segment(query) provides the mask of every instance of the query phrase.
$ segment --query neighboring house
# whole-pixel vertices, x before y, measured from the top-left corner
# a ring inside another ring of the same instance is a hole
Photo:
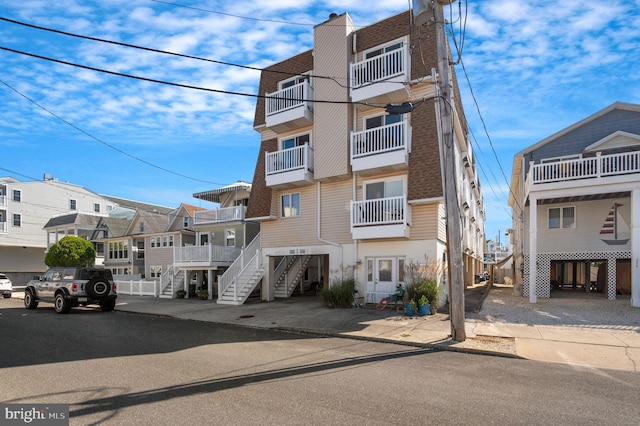
[[[144,256],[145,262],[145,272],[143,276],[147,280],[158,280],[160,284],[160,297],[173,297],[178,289],[187,289],[187,284],[192,281],[192,274],[187,271],[174,268],[174,251],[182,247],[195,245],[196,239],[194,228],[195,214],[206,209],[182,203],[178,208],[168,214],[168,224],[162,232],[145,234],[144,244],[145,250]],[[203,282],[201,276],[199,281]],[[195,281],[198,282],[198,276]]]
[[[618,102],[516,154],[512,171],[510,205],[513,211],[513,233],[516,282],[522,283],[523,293],[534,304],[538,297],[550,297],[551,285],[587,286],[603,293],[604,297],[613,300],[620,294],[631,299],[631,304],[637,308],[640,304],[640,105]]]
[[[111,270],[116,279],[123,275],[145,278],[145,239],[147,234],[156,234],[166,231],[168,218],[167,214],[154,213],[138,209],[131,218],[102,218],[96,227],[95,232],[91,240],[96,243],[102,243],[104,247],[104,267]],[[173,246],[173,240],[170,245]]]
[[[224,295],[224,291],[220,291],[221,279],[224,273],[235,263],[236,267],[244,268],[242,258],[236,263],[244,248],[256,239],[260,229],[259,223],[246,221],[245,216],[252,185],[245,182],[239,181],[235,183],[213,190],[192,194],[196,198],[219,204],[219,208],[208,210],[198,209],[193,212],[193,222],[191,226],[195,233],[193,245],[183,245],[174,248],[174,255],[173,266],[174,273],[181,271],[189,277],[195,276],[195,282],[189,290],[189,294],[193,294],[194,288],[208,290],[209,298],[217,298],[219,303],[225,303],[229,297]],[[234,274],[233,269],[230,275]]]
[[[327,286],[352,274],[360,294],[373,304],[393,292],[397,283],[404,283],[404,272],[409,263],[446,262],[446,235],[440,148],[440,127],[435,99],[436,39],[433,26],[412,26],[410,11],[357,30],[348,14],[331,15],[330,19],[314,27],[314,48],[264,69],[261,75],[259,94],[267,99],[257,101],[254,126],[261,136],[261,142],[246,219],[261,223],[261,242],[251,257],[247,248],[248,275],[223,284],[235,290],[235,303],[242,303],[262,278],[261,295],[263,300],[290,296],[294,290]],[[473,284],[473,275],[482,271],[484,240],[484,205],[454,72],[451,66],[453,90],[453,125],[457,183],[462,220],[465,282]],[[412,100],[413,112],[393,115],[387,114],[384,105],[401,103]]]
[[[46,175],[42,181],[25,182],[9,177],[0,178],[0,271],[7,274],[14,283],[25,283],[35,275],[43,272],[46,268],[44,261],[46,249],[58,240],[56,235],[52,242],[50,233],[42,231],[45,225],[58,217],[59,225],[63,226],[59,215],[69,215],[73,219],[68,219],[66,235],[87,235],[94,221],[101,215],[105,215],[119,204],[80,186],[61,182]]]

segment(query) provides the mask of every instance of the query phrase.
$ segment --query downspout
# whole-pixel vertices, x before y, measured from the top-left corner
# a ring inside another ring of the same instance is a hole
[[[317,224],[317,238],[320,242],[338,247],[341,249],[341,259],[342,257],[342,250],[343,248],[341,244],[321,238],[321,184],[319,180],[317,183],[317,219],[318,217]],[[340,279],[343,280],[343,272],[341,266],[340,271]]]

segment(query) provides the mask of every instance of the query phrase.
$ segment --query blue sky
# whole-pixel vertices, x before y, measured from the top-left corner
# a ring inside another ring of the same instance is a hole
[[[44,173],[100,193],[171,206],[184,202],[210,208],[216,206],[192,198],[192,194],[241,180],[251,182],[259,148],[259,136],[252,127],[256,98],[162,85],[88,70],[0,50],[0,176],[12,176],[24,181],[43,179]],[[464,27],[462,62],[455,66],[473,139],[486,208],[486,236],[491,240],[511,226],[508,183],[515,153],[617,101],[640,104],[640,0],[612,0],[605,2],[530,0],[468,0],[444,9],[459,45]],[[313,26],[327,19],[330,13],[349,12],[356,26],[365,26],[410,8],[408,0],[391,0],[376,3],[351,0],[256,0],[252,1],[172,0],[66,0],[60,3],[43,0],[0,1],[0,17],[57,30],[213,60],[261,68],[312,48]],[[260,72],[211,62],[166,55],[61,35],[0,21],[0,46],[55,59],[126,74],[217,90],[257,94]]]

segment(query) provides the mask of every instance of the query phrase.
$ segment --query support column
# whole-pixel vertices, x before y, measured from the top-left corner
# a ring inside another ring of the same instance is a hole
[[[640,189],[635,189],[631,191],[631,256],[631,305],[634,307],[640,307]]]
[[[275,256],[264,256],[262,264],[266,266],[264,275],[262,280],[261,293],[261,301],[271,301],[275,300],[274,289],[274,284]]]
[[[529,271],[529,299],[530,303],[537,303],[537,284],[536,286],[537,278],[537,197],[530,197],[529,216],[529,260],[530,264]]]

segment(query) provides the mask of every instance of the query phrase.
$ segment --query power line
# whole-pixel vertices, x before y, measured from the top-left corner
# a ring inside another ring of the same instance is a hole
[[[286,101],[294,101],[320,103],[343,104],[357,104],[366,106],[377,107],[385,106],[381,104],[361,102],[306,99],[275,96],[271,96],[216,89],[206,88],[179,83],[169,82],[161,80],[121,73],[62,60],[57,59],[0,46],[0,50],[3,50],[35,58],[98,72],[149,82],[184,88],[238,96],[249,97],[264,99],[274,99]]]
[[[489,142],[490,146],[498,165],[500,170],[509,189],[510,194],[512,195],[519,209],[522,211],[524,210],[518,201],[517,198],[511,189],[509,180],[507,178],[494,146],[491,138],[488,131],[484,117],[483,117],[469,78],[468,74],[464,65],[464,63],[461,58],[460,62],[466,79],[468,84],[471,95],[475,105],[485,133]]]
[[[137,157],[122,150],[96,137],[61,117],[27,96],[16,89],[1,79],[0,82],[19,95],[46,112],[61,121],[80,132],[92,139],[118,152],[135,160],[157,169],[171,174],[191,180],[214,185],[224,185],[224,184],[213,182],[192,177],[179,173],[155,164],[141,158]]]

